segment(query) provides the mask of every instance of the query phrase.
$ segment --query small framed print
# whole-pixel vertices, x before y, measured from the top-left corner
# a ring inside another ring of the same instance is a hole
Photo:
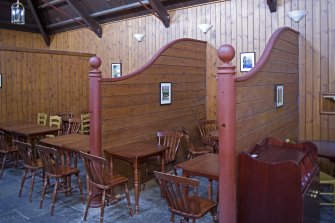
[[[246,72],[251,70],[255,65],[255,52],[245,52],[240,54],[240,71],[242,72]]]
[[[113,63],[112,62],[111,67],[112,75],[111,73],[112,78],[121,77],[122,75],[122,64],[120,63]]]
[[[160,105],[164,105],[171,104],[172,100],[172,83],[168,82],[161,82],[160,85]]]
[[[0,88],[2,88],[2,74],[0,72]]]
[[[283,106],[284,104],[284,95],[283,90],[284,92],[284,86],[282,85],[276,85],[275,88],[275,107],[278,108]]]

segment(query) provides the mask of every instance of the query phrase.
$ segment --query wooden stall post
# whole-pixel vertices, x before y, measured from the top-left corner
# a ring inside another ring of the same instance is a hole
[[[98,156],[102,156],[101,137],[101,87],[100,80],[102,76],[101,74],[102,72],[98,70],[101,65],[101,58],[93,56],[89,60],[89,64],[93,69],[89,73],[89,100],[90,122],[90,154]],[[92,199],[91,203],[91,207],[99,207],[101,203],[101,197],[97,196],[96,198]],[[93,188],[93,192],[92,197],[94,197],[100,190],[96,188]]]
[[[235,49],[230,45],[222,45],[218,50],[218,56],[223,63],[218,69],[218,111],[219,145],[219,200],[219,222],[224,223],[222,222],[236,223],[236,169],[235,138],[236,133],[235,132],[236,107],[235,102],[235,66],[231,65],[230,62],[235,56]]]

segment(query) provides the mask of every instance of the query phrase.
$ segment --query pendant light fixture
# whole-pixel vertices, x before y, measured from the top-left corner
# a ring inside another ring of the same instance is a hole
[[[17,2],[12,5],[11,8],[11,23],[16,24],[25,24],[25,10],[23,4],[19,2],[19,0],[17,0]]]

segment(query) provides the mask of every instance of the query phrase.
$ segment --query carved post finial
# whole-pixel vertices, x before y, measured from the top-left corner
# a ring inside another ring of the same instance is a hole
[[[99,57],[95,56],[94,56],[90,58],[89,61],[90,66],[94,69],[92,70],[98,70],[98,69],[101,65],[101,59]]]
[[[221,45],[218,50],[218,55],[219,59],[225,63],[229,63],[235,56],[235,50],[232,45],[227,44],[223,44],[225,45]]]

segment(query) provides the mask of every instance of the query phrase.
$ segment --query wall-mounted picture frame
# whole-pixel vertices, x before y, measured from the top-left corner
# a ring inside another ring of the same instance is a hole
[[[284,87],[281,83],[280,85],[275,85],[275,107],[278,108],[283,106],[284,104]]]
[[[112,63],[111,66],[111,74],[112,78],[121,77],[122,75],[122,64],[120,63]]]
[[[0,72],[0,88],[2,88],[2,74]]]
[[[242,72],[246,72],[251,70],[255,65],[255,52],[242,52],[244,53],[240,53],[240,71]]]
[[[172,103],[172,83],[170,82],[161,82],[160,85],[160,105],[167,105]]]

